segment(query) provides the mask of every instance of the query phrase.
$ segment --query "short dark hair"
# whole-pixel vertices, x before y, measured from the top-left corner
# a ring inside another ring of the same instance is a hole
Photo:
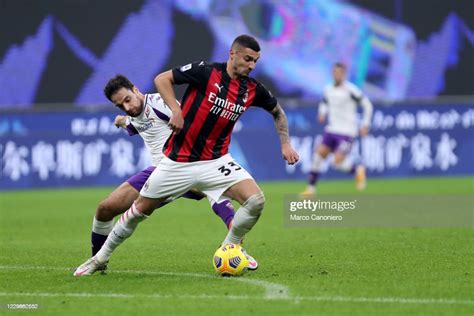
[[[340,62],[335,62],[337,63],[334,63],[333,67],[342,68],[340,69],[346,70],[346,65],[344,63]]]
[[[253,37],[249,35],[244,35],[246,34],[242,35],[241,35],[235,38],[232,44],[232,47],[236,46],[234,45],[239,45],[244,47],[249,48],[255,51],[255,52],[259,52],[260,50],[260,46],[257,40]]]
[[[117,75],[108,81],[104,89],[104,93],[107,98],[112,102],[111,98],[113,94],[117,91],[122,88],[125,88],[129,90],[133,90],[134,85],[133,84],[128,78],[121,74],[117,74]]]

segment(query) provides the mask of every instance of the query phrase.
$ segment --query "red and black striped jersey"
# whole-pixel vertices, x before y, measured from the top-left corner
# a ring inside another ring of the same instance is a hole
[[[189,84],[182,100],[181,105],[184,121],[184,126],[180,133],[170,135],[163,149],[164,154],[171,159],[178,162],[189,162],[216,159],[226,154],[228,150],[232,131],[235,124],[243,112],[251,106],[261,107],[270,111],[276,106],[277,100],[263,85],[253,78],[231,79],[226,70],[226,63],[217,63],[209,64],[201,60],[172,70],[175,84]]]

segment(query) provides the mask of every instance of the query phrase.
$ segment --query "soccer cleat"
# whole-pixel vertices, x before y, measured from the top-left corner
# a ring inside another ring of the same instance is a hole
[[[310,187],[307,187],[304,191],[299,194],[299,196],[301,199],[305,199],[312,198],[315,196],[315,189]]]
[[[254,258],[248,254],[244,248],[241,248],[242,252],[246,257],[248,261],[248,270],[256,270],[258,267],[258,263],[255,258]]]
[[[358,166],[357,166],[355,175],[356,185],[357,190],[363,191],[366,187],[366,171],[364,166],[360,165]]]
[[[108,261],[103,264],[101,264],[97,270],[99,272],[104,275],[107,274],[108,264],[109,261]]]
[[[75,270],[73,275],[77,277],[86,276],[94,274],[97,271],[105,271],[107,268],[107,261],[106,263],[102,263],[98,262],[96,258],[94,257],[90,258]]]

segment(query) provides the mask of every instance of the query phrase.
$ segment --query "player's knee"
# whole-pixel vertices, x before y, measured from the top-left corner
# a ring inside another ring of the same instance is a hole
[[[263,192],[259,192],[259,193],[253,195],[248,199],[244,202],[242,206],[246,208],[252,216],[259,216],[261,213],[264,207],[265,203],[265,198]]]
[[[330,148],[324,145],[320,145],[317,149],[316,152],[321,158],[325,159],[328,155],[330,152]]]
[[[106,201],[108,200],[103,200],[98,206],[96,212],[96,219],[100,221],[108,221],[114,218],[114,216],[115,216],[113,207]]]

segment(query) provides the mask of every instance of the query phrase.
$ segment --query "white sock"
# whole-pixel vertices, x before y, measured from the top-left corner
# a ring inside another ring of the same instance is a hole
[[[262,212],[265,200],[263,193],[259,193],[252,196],[245,202],[241,206],[234,215],[233,224],[226,237],[222,244],[227,244],[231,243],[236,244],[240,244],[243,238],[252,228],[258,220]]]
[[[109,234],[107,239],[102,247],[96,255],[96,260],[102,263],[107,262],[115,249],[129,237],[131,236],[140,222],[149,217],[142,213],[136,208],[135,203],[133,203],[131,207],[122,215],[115,225],[112,230]]]
[[[314,152],[313,155],[312,159],[311,172],[315,172],[319,173],[321,169],[321,165],[324,160],[317,152]]]
[[[106,236],[112,231],[114,225],[113,223],[113,219],[105,222],[97,220],[95,216],[94,215],[92,227],[92,232],[94,232],[94,233]]]

